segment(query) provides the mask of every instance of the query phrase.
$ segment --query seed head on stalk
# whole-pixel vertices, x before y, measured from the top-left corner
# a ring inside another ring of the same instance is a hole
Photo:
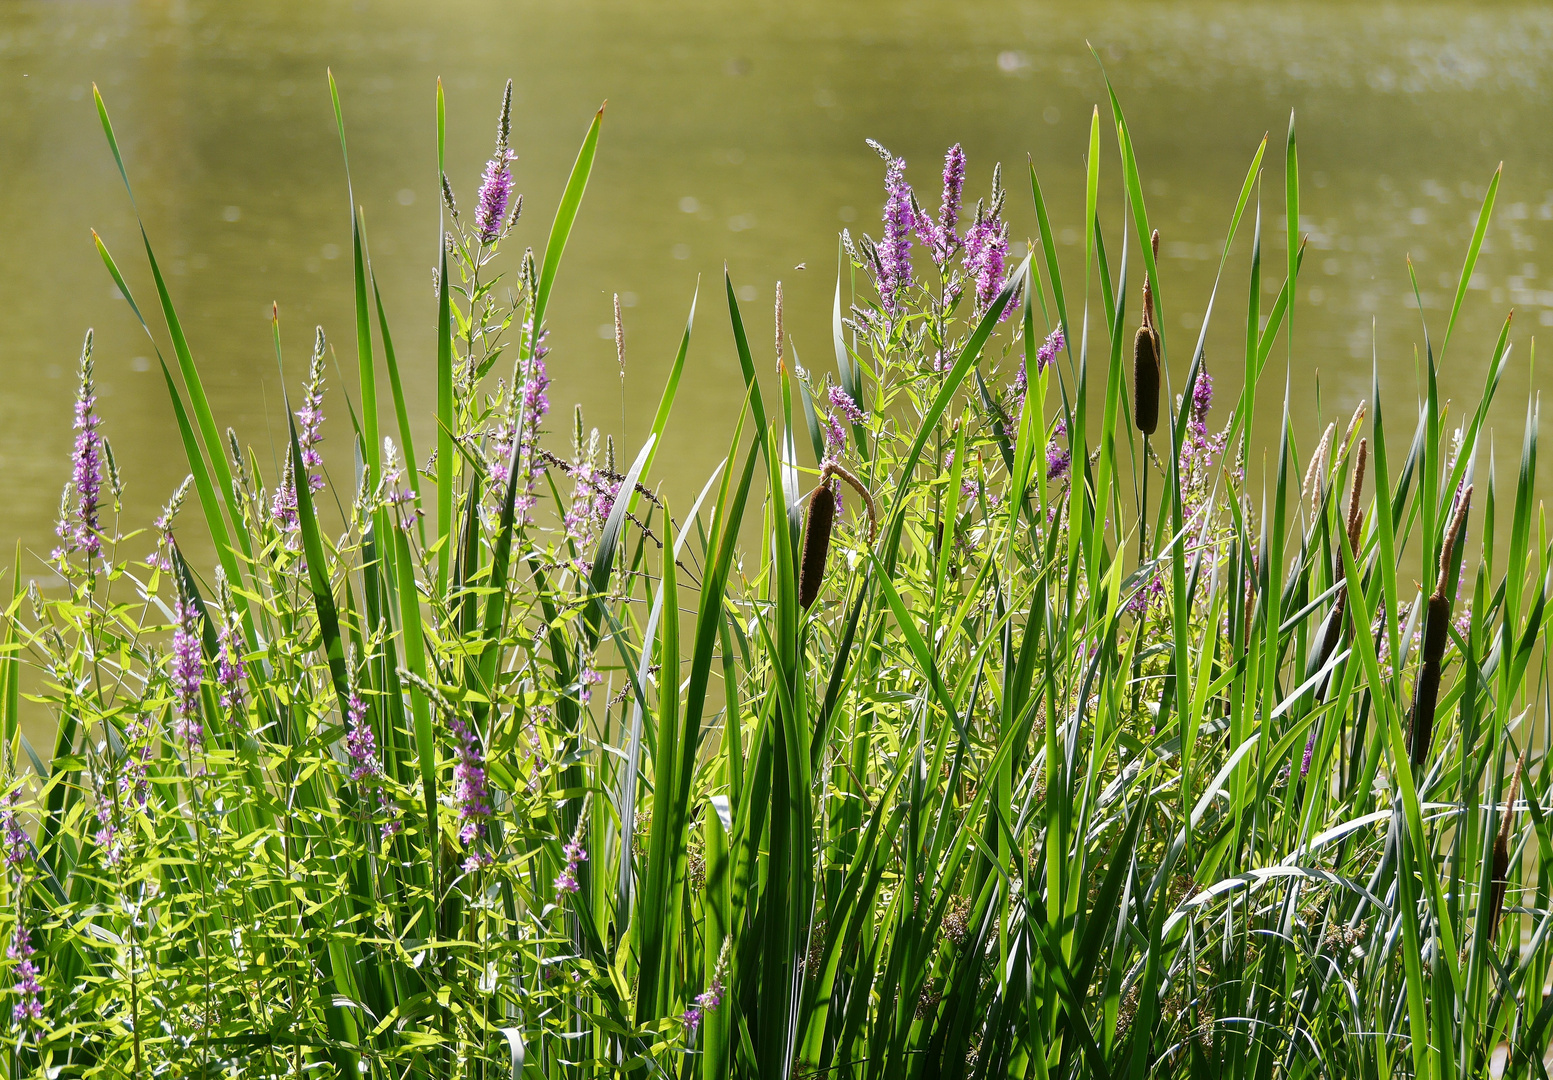
[[[1433,726],[1441,678],[1441,666],[1448,637],[1455,586],[1450,573],[1455,548],[1461,537],[1468,516],[1473,488],[1469,485],[1462,490],[1446,533],[1439,560],[1439,574],[1434,592],[1428,599],[1424,618],[1422,660],[1416,682],[1409,737],[1410,758],[1416,767],[1426,763],[1432,739]]]
[[[870,546],[874,541],[877,531],[877,515],[875,505],[868,490],[849,470],[833,461],[825,464],[820,471],[820,483],[811,495],[803,540],[799,579],[799,597],[802,608],[807,610],[817,598],[824,576],[837,507],[837,497],[831,489],[831,480],[838,478],[844,480],[859,493],[865,505],[870,524]]]
[[[1146,436],[1150,436],[1157,430],[1159,414],[1159,401],[1161,382],[1159,337],[1154,317],[1152,283],[1146,274],[1143,289],[1143,318],[1134,342],[1134,422],[1138,430]],[[1158,230],[1154,230],[1151,241],[1157,259],[1159,236]]]
[[[1525,764],[1530,747],[1529,740],[1517,763],[1515,773],[1504,804],[1501,809],[1501,818],[1492,852],[1489,936],[1491,942],[1496,935],[1503,913],[1503,906],[1508,884],[1509,866],[1509,845],[1513,824],[1515,808],[1524,774]]]

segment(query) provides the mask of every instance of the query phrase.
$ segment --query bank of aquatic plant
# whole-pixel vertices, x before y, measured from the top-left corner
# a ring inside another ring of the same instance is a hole
[[[111,415],[95,401],[87,337],[52,588],[12,584],[4,629],[4,922],[10,1075],[641,1076],[1369,1076],[1540,1075],[1549,1036],[1549,710],[1544,617],[1551,550],[1536,501],[1537,401],[1529,402],[1519,454],[1491,453],[1483,421],[1512,355],[1509,318],[1495,341],[1452,340],[1499,182],[1491,181],[1447,320],[1422,332],[1423,397],[1415,414],[1378,380],[1366,406],[1306,433],[1255,393],[1306,356],[1295,330],[1301,246],[1293,124],[1281,167],[1287,261],[1263,259],[1263,141],[1227,214],[1223,257],[1249,254],[1249,282],[1218,281],[1195,343],[1166,329],[1181,300],[1161,268],[1128,128],[1112,96],[1120,178],[1101,184],[1101,108],[1090,130],[1081,258],[1059,261],[1035,169],[972,193],[959,146],[919,195],[890,151],[879,235],[843,235],[831,341],[803,348],[830,361],[804,371],[786,337],[750,333],[731,278],[720,286],[746,391],[695,501],[671,507],[655,480],[691,332],[687,326],[644,444],[619,448],[548,402],[546,309],[594,159],[601,118],[589,128],[542,251],[516,251],[509,96],[490,163],[473,195],[444,177],[435,313],[385,311],[352,197],[355,325],[336,329],[354,379],[332,385],[321,328],[274,468],[214,416],[149,237],[99,239],[104,265],[156,343],[189,476],[152,527],[122,519]],[[434,394],[414,394],[389,327],[423,313],[437,323]],[[1482,398],[1458,414],[1439,399],[1435,374],[1445,362],[1482,372]],[[1243,328],[1243,354],[1206,364],[1202,342],[1215,318]],[[1005,215],[1032,198],[1036,249],[1015,265]],[[57,721],[53,747],[32,747],[19,731],[23,697]],[[131,288],[109,244],[144,246],[152,292]],[[434,404],[434,445],[413,439],[412,401]],[[349,416],[351,441],[321,442],[324,414]],[[99,97],[100,118],[127,188],[131,177]]]

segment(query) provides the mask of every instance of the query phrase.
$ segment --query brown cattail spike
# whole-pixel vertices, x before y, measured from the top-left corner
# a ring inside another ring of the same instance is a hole
[[[1357,457],[1346,517],[1346,530],[1351,555],[1357,560],[1359,548],[1359,536],[1363,521],[1361,498],[1367,463],[1367,440],[1360,438],[1357,450]]]
[[[799,596],[801,607],[805,610],[811,607],[818,595],[824,576],[831,536],[835,519],[836,499],[827,479],[817,487],[810,497],[799,572]]]
[[[1137,429],[1147,437],[1157,430],[1159,415],[1160,372],[1157,336],[1150,325],[1146,323],[1137,330],[1134,352],[1134,421]]]
[[[1524,774],[1524,768],[1529,745],[1529,741],[1518,762],[1506,800],[1501,810],[1501,820],[1492,852],[1489,936],[1491,942],[1495,936],[1503,913],[1503,905],[1508,883],[1509,871],[1509,848],[1516,804]]]
[[[855,475],[836,462],[827,462],[820,471],[820,484],[810,496],[799,571],[799,597],[802,608],[808,610],[816,599],[824,577],[831,535],[834,528],[838,499],[833,487],[836,480],[844,481],[857,492],[864,504],[869,520],[869,546],[876,541],[878,523],[876,507],[869,491]]]
[[[1421,664],[1417,678],[1409,742],[1412,762],[1420,766],[1427,761],[1441,678],[1441,667],[1448,639],[1455,585],[1449,574],[1455,549],[1460,540],[1470,508],[1472,489],[1470,485],[1461,490],[1441,549],[1438,580],[1434,593],[1428,598],[1424,620]]]
[[[1161,382],[1159,334],[1155,322],[1152,282],[1146,273],[1143,285],[1143,303],[1142,322],[1136,335],[1134,347],[1134,391],[1133,414],[1136,428],[1146,436],[1150,436],[1157,430],[1159,414],[1159,399]],[[1157,229],[1152,232],[1151,242],[1157,266],[1159,234]]]

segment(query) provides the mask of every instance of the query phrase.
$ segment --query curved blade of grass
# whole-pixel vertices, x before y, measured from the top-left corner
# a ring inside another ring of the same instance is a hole
[[[376,387],[367,292],[368,261],[365,250],[364,222],[361,210],[356,206],[350,174],[343,113],[337,86],[331,70],[328,70],[328,82],[346,175],[348,200],[352,219],[353,280],[354,286],[357,355],[363,427],[367,450],[365,466],[370,483],[380,446]]]
[[[1438,356],[1442,362],[1449,343],[1485,237],[1503,170],[1502,161],[1493,174],[1486,194],[1480,208],[1479,214],[1459,278],[1451,312]]]
[[[349,682],[337,611],[329,578],[323,543],[316,518],[310,489],[306,480],[308,469],[302,457],[294,416],[289,423],[291,463],[294,475],[300,533],[307,562],[307,573],[321,640],[333,681],[340,717],[348,713]]]
[[[421,506],[420,474],[416,466],[416,459],[410,422],[395,351],[379,289],[372,267],[368,261],[367,270],[371,282],[379,325],[379,332],[383,342],[385,358],[400,436],[405,465],[405,475],[415,499],[416,508]],[[424,525],[422,517],[417,514],[417,523],[424,543]],[[381,447],[375,447],[370,451],[375,454],[381,452]]]
[[[563,253],[582,200],[594,160],[605,106],[601,105],[590,125],[571,172],[555,216],[546,246],[534,303],[531,332],[527,355],[534,355],[547,306]]]
[[[121,154],[103,98],[94,83],[93,93],[100,120],[120,174],[136,212],[137,222],[180,371],[187,389],[198,429],[213,472],[219,483],[217,489],[222,502],[227,505],[231,526],[246,559],[251,560],[253,555],[250,539],[241,514],[231,503],[233,487],[231,471],[203,386],[184,333],[136,206]],[[115,273],[121,292],[128,297],[120,276]],[[241,576],[232,576],[233,583],[242,582]],[[99,251],[106,253],[99,240]]]
[[[649,434],[652,445],[640,471],[646,475],[650,470],[669,418],[681,379],[691,337],[699,294],[699,277],[690,309],[678,348],[665,383]],[[626,507],[627,513],[634,513],[640,496],[633,486],[630,492]]]

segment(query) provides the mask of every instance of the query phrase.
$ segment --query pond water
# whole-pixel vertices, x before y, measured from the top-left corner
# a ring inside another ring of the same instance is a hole
[[[413,401],[430,401],[435,309],[430,276],[437,230],[433,81],[447,86],[450,175],[467,202],[489,150],[503,80],[515,79],[514,142],[527,209],[515,246],[539,245],[590,115],[608,98],[600,155],[551,310],[552,448],[567,448],[571,401],[582,401],[589,424],[620,434],[623,409],[611,331],[611,293],[623,297],[627,344],[625,443],[640,441],[699,278],[702,296],[690,364],[660,469],[682,502],[723,452],[742,392],[718,280],[725,260],[748,301],[753,340],[769,341],[771,292],[784,280],[789,332],[802,360],[826,368],[838,229],[878,231],[882,168],[866,137],[908,158],[908,176],[931,202],[946,145],[962,141],[970,158],[969,190],[984,191],[996,160],[1009,166],[1012,236],[1037,234],[1023,164],[1029,154],[1040,171],[1069,275],[1081,269],[1082,161],[1091,110],[1104,94],[1093,42],[1129,113],[1151,214],[1161,228],[1176,352],[1200,322],[1234,199],[1259,139],[1270,131],[1264,234],[1268,262],[1283,261],[1281,159],[1290,110],[1297,112],[1303,190],[1300,229],[1309,235],[1292,366],[1297,415],[1344,416],[1369,389],[1372,342],[1390,393],[1410,413],[1422,336],[1404,259],[1411,254],[1430,328],[1438,342],[1479,202],[1499,161],[1506,171],[1482,261],[1441,376],[1447,396],[1475,399],[1500,321],[1515,306],[1516,354],[1501,390],[1499,457],[1515,456],[1529,391],[1528,340],[1553,314],[1553,18],[1548,8],[1505,4],[929,3],[743,2],[406,3],[10,2],[0,7],[0,292],[0,542],[24,544],[28,573],[43,575],[69,450],[74,363],[85,327],[96,326],[101,411],[128,484],[125,528],[146,525],[186,471],[152,350],[92,248],[93,227],[117,255],[142,303],[154,298],[130,210],[91,106],[94,81],[108,100],[151,238],[164,262],[219,423],[264,447],[286,430],[268,320],[279,303],[293,395],[318,322],[348,361],[353,347],[347,195],[324,73],[332,65],[343,95],[356,190]],[[1248,218],[1207,344],[1231,387],[1243,336]],[[1113,128],[1103,126],[1103,221],[1115,240],[1121,209]],[[338,377],[332,375],[330,452],[347,453]],[[432,442],[429,406],[418,411],[420,446]]]

